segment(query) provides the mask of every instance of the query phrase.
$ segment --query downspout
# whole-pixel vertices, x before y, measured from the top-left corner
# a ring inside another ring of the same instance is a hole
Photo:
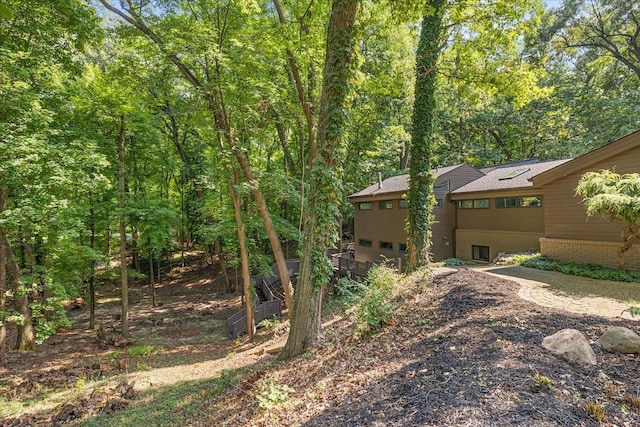
[[[453,258],[457,257],[457,246],[456,235],[458,220],[457,213],[458,215],[458,209],[457,202],[453,200],[451,200],[451,193],[450,191],[447,195],[448,202],[453,204],[454,205],[453,210],[454,208],[453,226],[452,231],[452,238],[451,242],[452,244]]]

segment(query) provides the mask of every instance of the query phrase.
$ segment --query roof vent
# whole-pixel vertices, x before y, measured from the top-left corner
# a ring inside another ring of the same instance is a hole
[[[531,169],[529,168],[521,168],[523,169],[518,169],[504,176],[499,178],[499,180],[509,180],[521,175],[529,171]]]

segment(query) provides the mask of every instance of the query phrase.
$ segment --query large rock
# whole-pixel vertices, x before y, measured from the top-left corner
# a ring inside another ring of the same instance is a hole
[[[610,327],[594,344],[607,351],[628,354],[640,354],[640,336],[628,328],[620,327]]]
[[[566,359],[570,362],[591,365],[597,365],[596,357],[589,343],[585,337],[580,331],[573,329],[563,329],[550,336],[543,338],[542,346],[552,353]]]

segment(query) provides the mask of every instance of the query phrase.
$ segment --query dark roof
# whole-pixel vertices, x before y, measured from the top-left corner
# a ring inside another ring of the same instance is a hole
[[[360,191],[349,196],[351,198],[366,196],[373,196],[392,193],[405,192],[408,190],[408,182],[409,174],[404,174],[386,178],[388,179],[383,180],[381,186],[377,183],[374,184]],[[463,165],[464,163],[433,169],[433,171],[437,178]]]
[[[572,159],[565,159],[552,161],[533,163],[526,163],[518,162],[505,167],[499,167],[487,171],[485,175],[453,191],[454,194],[511,189],[533,187],[533,183],[530,180],[532,177],[558,166],[571,160]]]
[[[527,159],[518,161],[516,161],[502,164],[490,165],[480,167],[476,168],[485,174],[491,171],[500,168],[505,168],[513,166],[522,165],[526,165],[530,164],[539,163],[539,160],[536,158]]]

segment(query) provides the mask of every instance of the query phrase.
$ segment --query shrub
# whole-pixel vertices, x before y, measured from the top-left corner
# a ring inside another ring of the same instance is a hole
[[[381,265],[372,267],[367,276],[368,286],[364,288],[364,292],[360,300],[355,307],[355,312],[357,320],[359,326],[371,331],[379,328],[383,325],[389,323],[393,315],[394,306],[391,300],[392,289],[399,280],[399,274],[389,266]]]
[[[259,383],[259,391],[256,397],[259,407],[266,410],[270,410],[286,402],[290,399],[290,393],[294,393],[295,389],[285,385],[280,385],[275,382],[272,377]]]
[[[606,280],[628,282],[640,282],[640,273],[632,272],[628,270],[621,270],[602,266],[594,264],[584,264],[580,263],[555,260],[537,254],[511,258],[514,264],[519,264],[528,267],[550,271],[557,271],[566,274],[602,280]]]

